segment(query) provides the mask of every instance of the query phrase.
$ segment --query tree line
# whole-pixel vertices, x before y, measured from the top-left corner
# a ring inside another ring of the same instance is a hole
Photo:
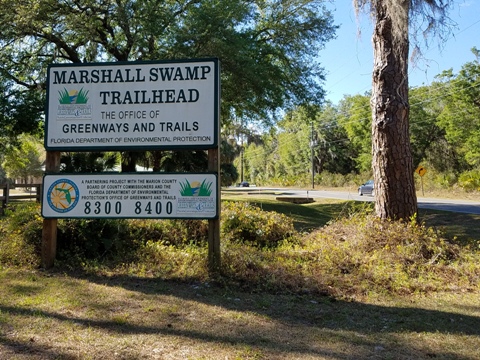
[[[355,178],[366,180],[372,176],[372,139],[371,135],[372,115],[370,108],[371,94],[345,96],[338,104],[329,103],[313,108],[299,107],[285,114],[274,130],[260,134],[253,134],[245,131],[248,142],[244,147],[243,164],[246,180],[253,183],[266,184],[273,182],[281,182],[309,185],[309,176],[313,170],[317,175],[323,172],[342,175],[353,174],[361,175]],[[435,80],[429,85],[409,89],[410,102],[409,131],[413,162],[413,167],[424,166],[436,176],[437,185],[447,187],[458,185],[468,190],[480,190],[480,54],[478,49],[472,48],[473,60],[464,64],[458,74],[449,69],[436,76]],[[242,166],[238,155],[235,163],[238,168]],[[317,177],[318,185],[323,181]]]
[[[221,119],[222,125],[227,126],[235,116],[271,124],[276,111],[311,102],[320,102],[324,94],[322,83],[325,73],[316,56],[326,42],[334,37],[335,27],[331,12],[326,10],[322,1],[302,0],[281,1],[209,0],[181,0],[169,1],[147,0],[106,1],[88,0],[44,0],[40,1],[0,0],[0,117],[0,157],[19,146],[18,139],[21,134],[31,134],[40,138],[43,134],[47,68],[49,64],[56,64],[183,59],[216,57],[220,59],[222,88]],[[135,171],[137,164],[148,165],[156,171],[194,170],[207,160],[202,152],[188,153],[184,152],[158,151],[143,153],[130,151],[119,154],[122,171]],[[65,167],[78,163],[81,168],[86,168],[84,162],[93,156],[65,154]],[[96,162],[112,163],[110,158]]]

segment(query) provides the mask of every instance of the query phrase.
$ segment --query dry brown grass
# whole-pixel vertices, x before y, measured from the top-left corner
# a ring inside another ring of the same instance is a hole
[[[0,358],[37,360],[64,359],[280,359],[476,359],[479,338],[480,300],[479,293],[448,294],[387,298],[372,298],[364,302],[347,302],[314,295],[294,295],[254,294],[226,289],[213,284],[199,283],[166,282],[159,279],[136,278],[127,276],[82,276],[13,270],[1,270],[0,275]]]

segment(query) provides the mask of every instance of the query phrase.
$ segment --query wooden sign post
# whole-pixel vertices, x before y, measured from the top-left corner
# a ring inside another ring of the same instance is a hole
[[[220,191],[217,200],[218,217],[214,219],[209,219],[208,246],[208,258],[209,270],[212,272],[218,272],[220,269],[221,260],[220,247],[220,215],[221,211],[220,196]],[[216,173],[220,175],[219,148],[208,150],[208,170]],[[220,176],[218,176],[218,181],[220,181]]]
[[[43,219],[42,243],[41,262],[43,268],[47,269],[53,267],[56,255],[57,235],[57,219]],[[59,172],[60,168],[60,152],[56,151],[47,151],[46,158],[46,173],[55,173]]]
[[[418,173],[421,179],[421,182],[422,196],[424,196],[423,177],[427,171],[424,167],[420,166],[414,171],[417,173]]]

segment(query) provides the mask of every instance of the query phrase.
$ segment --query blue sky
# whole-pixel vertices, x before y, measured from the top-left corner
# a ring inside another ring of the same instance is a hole
[[[352,0],[338,0],[327,6],[333,12],[335,24],[341,25],[337,32],[337,38],[325,44],[325,49],[319,53],[320,61],[326,72],[325,89],[327,93],[326,99],[336,104],[346,95],[362,94],[371,89],[371,76],[373,64],[373,51],[371,43],[372,27],[369,16],[363,15],[357,20],[353,9]],[[442,44],[436,39],[432,38],[430,46],[422,49],[425,60],[421,60],[414,64],[409,62],[409,83],[411,87],[431,84],[437,74],[452,68],[455,74],[460,70],[463,64],[475,60],[470,48],[475,47],[480,48],[480,0],[454,0],[454,5],[451,9],[450,16],[457,24],[446,42]],[[360,37],[357,30],[361,32]]]

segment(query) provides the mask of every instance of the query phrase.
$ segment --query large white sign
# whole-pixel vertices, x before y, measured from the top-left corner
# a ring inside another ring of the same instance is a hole
[[[51,151],[69,151],[143,149],[174,149],[179,147],[201,149],[214,148],[217,144],[219,105],[219,68],[217,59],[206,59],[177,62],[156,62],[102,63],[58,65],[50,65],[48,72],[46,127],[45,148]]]
[[[43,183],[42,216],[46,218],[183,218],[212,219],[217,217],[217,177],[213,174],[107,174],[89,174],[69,175],[65,174],[45,175]]]

